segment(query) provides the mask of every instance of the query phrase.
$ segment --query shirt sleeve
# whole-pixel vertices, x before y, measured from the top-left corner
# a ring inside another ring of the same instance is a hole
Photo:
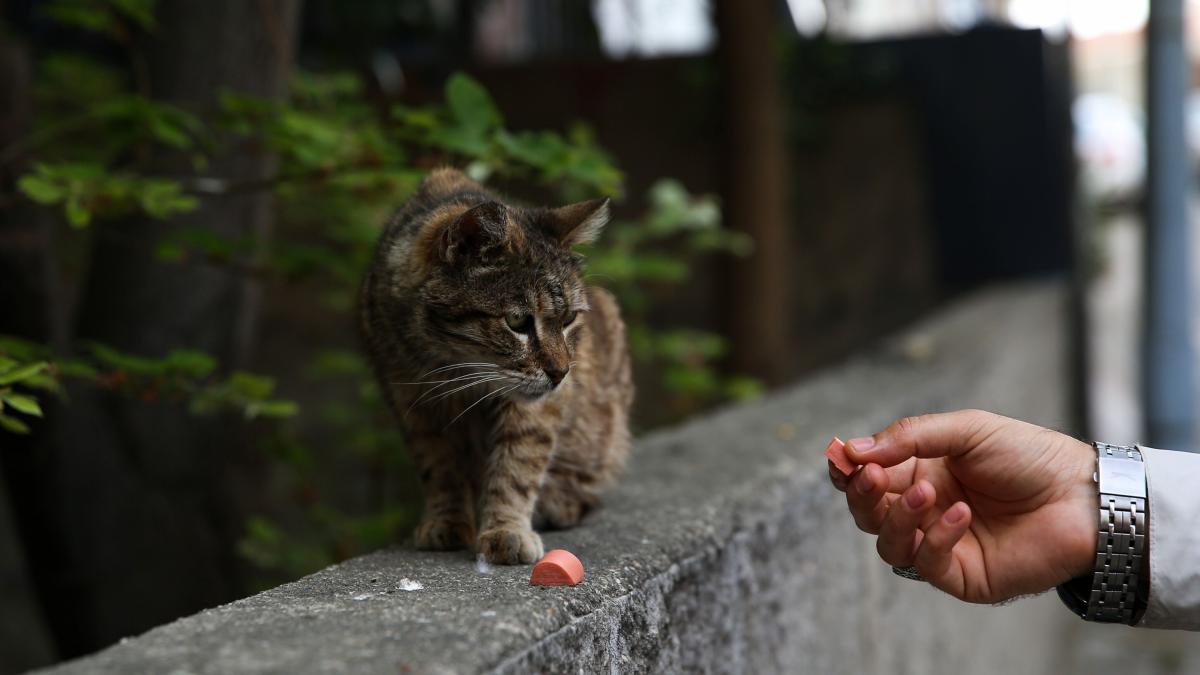
[[[1141,447],[1147,476],[1150,548],[1150,592],[1147,609],[1138,625],[1152,628],[1200,630],[1200,528],[1196,525],[1200,516],[1200,454],[1196,454]]]

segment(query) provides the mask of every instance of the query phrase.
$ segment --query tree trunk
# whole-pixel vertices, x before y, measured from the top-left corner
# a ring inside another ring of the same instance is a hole
[[[40,597],[62,656],[77,655],[199,609],[231,600],[243,592],[235,546],[242,522],[237,485],[244,484],[244,441],[226,420],[193,418],[177,404],[139,401],[86,388],[72,389],[70,405],[54,407],[37,453],[4,453],[5,471]],[[222,364],[244,364],[250,356],[258,299],[257,288],[233,271],[212,267],[166,263],[153,259],[154,243],[173,227],[197,227],[228,237],[266,236],[273,214],[270,194],[246,194],[206,200],[198,211],[164,222],[141,218],[96,227],[91,264],[81,300],[76,333],[81,340],[95,340],[137,354],[160,356],[174,348],[187,347],[215,355]],[[199,113],[212,112],[223,89],[261,96],[282,97],[290,74],[300,8],[300,0],[165,0],[158,5],[159,30],[145,48],[140,85],[154,97]],[[240,150],[214,160],[204,174],[237,181],[261,179],[273,173],[276,160],[265,152]],[[188,158],[163,153],[152,158],[155,168],[174,175],[190,173]]]
[[[719,39],[718,54],[723,92],[725,141],[724,217],[729,226],[747,233],[756,241],[753,255],[732,264],[729,302],[730,312],[728,331],[732,341],[731,366],[735,371],[749,374],[775,385],[787,378],[788,350],[795,348],[790,333],[788,216],[787,212],[788,156],[777,60],[774,47],[779,27],[775,3],[719,0],[715,4]]]

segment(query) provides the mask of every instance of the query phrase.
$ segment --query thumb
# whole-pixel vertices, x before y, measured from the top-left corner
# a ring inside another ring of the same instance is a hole
[[[861,465],[873,463],[886,467],[895,466],[913,457],[928,458],[962,455],[972,449],[987,430],[994,428],[1003,418],[994,414],[976,410],[963,410],[949,413],[933,414],[899,419],[874,436],[850,439],[845,445],[846,454],[853,463]]]

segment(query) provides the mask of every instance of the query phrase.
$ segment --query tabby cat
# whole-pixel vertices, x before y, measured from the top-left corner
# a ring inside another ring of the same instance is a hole
[[[594,240],[608,220],[608,200],[593,200],[556,208],[523,208],[505,203],[457,170],[435,170],[385,227],[361,292],[361,328],[385,397],[404,429],[426,496],[425,513],[415,532],[416,546],[426,549],[474,548],[491,563],[524,564],[540,559],[544,546],[532,526],[567,527],[577,524],[619,472],[630,449],[627,417],[634,393],[624,327],[612,295],[584,285],[581,275],[583,259],[571,249]]]

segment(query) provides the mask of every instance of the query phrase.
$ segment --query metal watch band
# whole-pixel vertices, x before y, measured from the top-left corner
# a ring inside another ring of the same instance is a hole
[[[1097,554],[1084,619],[1093,621],[1132,624],[1139,601],[1138,592],[1140,575],[1144,573],[1143,564],[1146,530],[1146,479],[1141,451],[1133,446],[1116,446],[1098,442],[1093,444],[1097,451],[1097,470],[1095,477],[1099,490],[1098,533]]]

